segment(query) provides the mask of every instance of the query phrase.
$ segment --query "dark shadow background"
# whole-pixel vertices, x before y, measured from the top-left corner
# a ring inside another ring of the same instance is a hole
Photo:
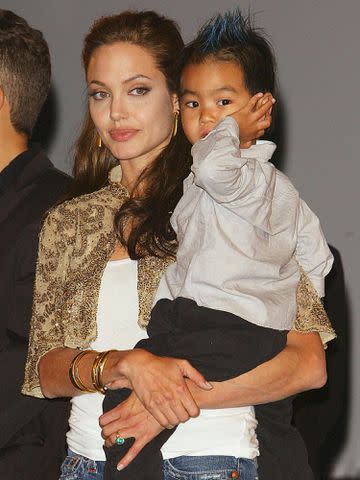
[[[44,104],[35,127],[32,134],[31,138],[31,142],[40,143],[43,147],[46,152],[49,152],[56,137],[57,132],[58,120],[58,105],[56,93],[55,89],[53,85],[51,85],[49,94]]]

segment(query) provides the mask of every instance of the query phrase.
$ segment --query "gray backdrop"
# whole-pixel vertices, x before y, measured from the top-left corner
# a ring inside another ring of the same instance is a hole
[[[360,15],[360,2],[356,0],[260,0],[237,2],[229,0],[198,1],[182,0],[150,0],[146,1],[104,0],[71,1],[67,0],[2,0],[1,8],[9,8],[23,16],[34,26],[42,30],[50,45],[53,65],[53,80],[46,125],[40,126],[48,132],[42,140],[55,164],[61,169],[69,171],[71,167],[71,147],[78,131],[86,98],[80,60],[82,39],[94,18],[104,14],[117,12],[130,7],[141,9],[155,9],[177,20],[181,27],[185,40],[191,39],[197,28],[211,14],[237,5],[257,13],[257,23],[270,33],[277,55],[283,117],[282,167],[298,187],[303,197],[320,217],[328,240],[340,250],[344,264],[351,322],[352,361],[351,404],[351,419],[346,447],[337,461],[333,476],[360,478],[360,379],[358,366],[360,357],[359,234],[359,204],[358,185],[360,179],[358,161],[359,137],[359,89],[360,81],[358,27]]]

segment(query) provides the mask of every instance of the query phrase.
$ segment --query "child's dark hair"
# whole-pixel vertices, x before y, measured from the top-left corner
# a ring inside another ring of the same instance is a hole
[[[189,64],[198,64],[213,59],[221,61],[227,61],[236,62],[243,70],[245,85],[251,95],[260,92],[269,92],[274,94],[275,86],[275,60],[272,47],[261,30],[255,29],[251,15],[244,16],[238,8],[232,12],[216,15],[202,27],[194,40],[185,47],[181,63],[181,72]]]

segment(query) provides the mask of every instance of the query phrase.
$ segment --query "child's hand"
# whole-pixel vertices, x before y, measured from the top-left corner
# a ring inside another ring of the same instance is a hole
[[[258,93],[252,97],[245,106],[231,115],[235,119],[239,126],[240,134],[240,148],[249,148],[254,140],[264,135],[265,131],[271,124],[272,119],[271,117],[272,107],[275,102],[275,100],[270,93],[262,94],[263,93]]]

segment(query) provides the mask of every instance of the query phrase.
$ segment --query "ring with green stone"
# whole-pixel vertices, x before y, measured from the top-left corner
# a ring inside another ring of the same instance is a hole
[[[116,435],[115,443],[118,445],[123,445],[125,443],[125,439],[118,433]]]

